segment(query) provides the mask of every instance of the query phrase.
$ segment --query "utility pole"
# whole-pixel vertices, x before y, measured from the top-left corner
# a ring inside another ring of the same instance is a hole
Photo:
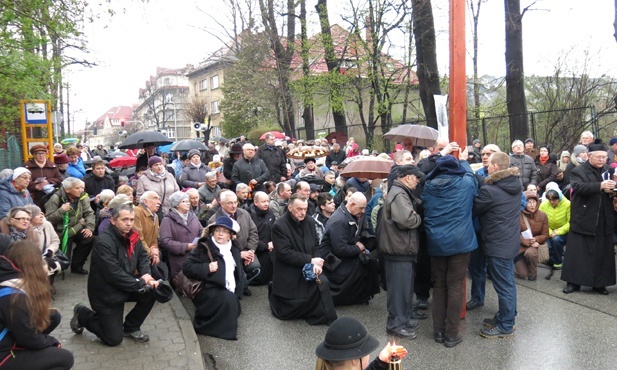
[[[71,128],[70,113],[70,87],[68,83],[66,85],[67,97],[66,99],[67,103],[66,102],[67,110],[67,130],[70,136],[71,132]]]

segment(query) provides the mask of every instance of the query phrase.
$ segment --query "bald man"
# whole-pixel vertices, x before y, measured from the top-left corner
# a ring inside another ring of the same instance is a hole
[[[248,143],[242,147],[243,151],[243,157],[234,163],[231,177],[233,188],[239,183],[244,183],[252,187],[254,191],[263,191],[263,183],[269,179],[270,175],[268,168],[263,160],[255,156],[255,148],[252,144]]]
[[[331,285],[332,298],[335,305],[367,304],[374,294],[379,293],[378,270],[378,261],[370,256],[370,252],[376,245],[374,236],[370,236],[364,211],[367,203],[366,197],[360,191],[351,195],[346,204],[342,204],[331,216],[326,226],[320,247],[320,255],[326,262],[324,266],[324,273],[330,281]]]

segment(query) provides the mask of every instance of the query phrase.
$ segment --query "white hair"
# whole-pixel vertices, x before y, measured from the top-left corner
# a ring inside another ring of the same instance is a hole
[[[73,177],[68,177],[62,181],[62,185],[63,189],[68,190],[69,190],[76,186],[85,186],[85,183],[81,180],[77,178]]]
[[[159,194],[153,191],[146,191],[140,196],[139,201],[142,202],[145,200],[149,200],[153,195],[155,196],[159,196],[157,195]]]
[[[115,197],[115,192],[114,194],[113,190],[107,189],[103,189],[99,195],[100,201],[102,204],[106,204],[112,199]]]

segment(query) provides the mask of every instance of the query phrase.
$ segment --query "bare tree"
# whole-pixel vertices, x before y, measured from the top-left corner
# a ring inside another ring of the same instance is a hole
[[[307,85],[309,84],[310,74],[309,55],[310,47],[307,32],[306,7],[306,0],[300,0],[301,46],[302,69],[303,75],[303,94],[302,98],[303,106],[303,112],[302,117],[304,120],[306,138],[310,140],[315,138],[315,130],[313,112],[313,100],[312,93]]]
[[[416,44],[417,75],[419,82],[419,88],[420,98],[424,109],[427,125],[437,129],[437,119],[434,98],[434,94],[441,94],[440,82],[436,54],[436,47],[434,21],[431,2],[430,0],[412,0],[412,12],[414,23],[414,36]]]
[[[473,114],[477,123],[481,118],[480,84],[478,72],[478,29],[481,7],[487,0],[468,0],[468,6],[469,6],[472,18],[472,27],[471,31],[473,46],[472,53],[473,75],[472,79],[473,89]],[[467,129],[467,137],[479,137],[479,127],[473,127],[468,124]]]

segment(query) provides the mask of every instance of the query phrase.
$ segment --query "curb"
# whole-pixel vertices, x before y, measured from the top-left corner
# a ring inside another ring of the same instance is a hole
[[[169,303],[177,319],[186,347],[186,353],[188,364],[188,369],[193,370],[205,370],[205,366],[203,357],[197,336],[193,328],[192,319],[188,314],[182,303],[180,301],[175,291],[172,299]]]

